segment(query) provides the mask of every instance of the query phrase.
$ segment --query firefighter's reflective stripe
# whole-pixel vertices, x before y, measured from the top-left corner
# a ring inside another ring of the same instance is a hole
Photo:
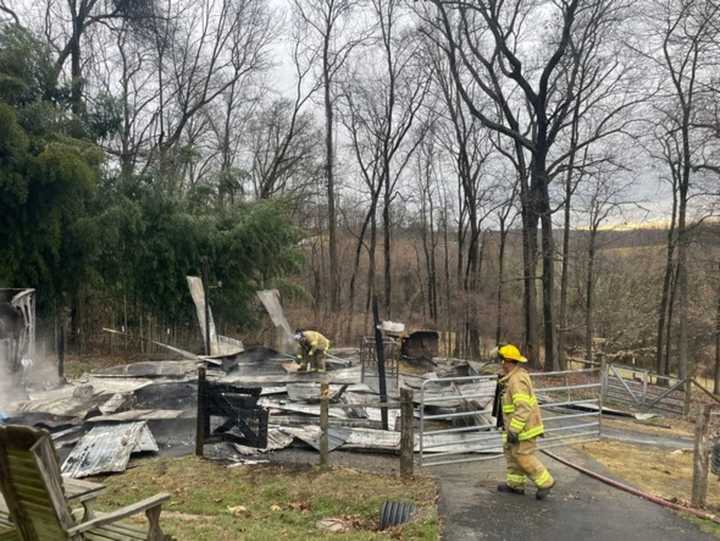
[[[507,405],[503,405],[502,407],[503,413],[511,414],[515,412],[515,407],[513,404],[509,404]]]
[[[536,427],[531,428],[520,433],[518,437],[520,441],[524,441],[538,436],[544,433],[544,428],[542,424]],[[511,424],[512,427],[512,421]]]
[[[532,407],[537,405],[537,400],[535,396],[528,395],[523,393],[517,393],[512,396],[513,405],[516,405],[520,403],[525,403]]]
[[[509,429],[514,432],[520,433],[522,432],[524,428],[526,423],[514,417],[511,421]]]
[[[523,474],[517,474],[507,473],[506,478],[507,484],[511,486],[516,487],[524,486],[526,482],[526,476]]]
[[[548,485],[552,484],[553,480],[548,470],[546,468],[542,473],[533,480],[535,484],[539,487],[544,487]],[[509,478],[509,473],[508,476]]]

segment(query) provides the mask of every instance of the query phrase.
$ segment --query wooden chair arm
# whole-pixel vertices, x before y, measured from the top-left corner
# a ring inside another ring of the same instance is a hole
[[[170,495],[166,493],[161,493],[131,505],[122,508],[77,525],[67,530],[68,535],[71,539],[75,535],[82,533],[97,527],[109,524],[130,516],[138,514],[153,508],[158,507],[170,499]]]

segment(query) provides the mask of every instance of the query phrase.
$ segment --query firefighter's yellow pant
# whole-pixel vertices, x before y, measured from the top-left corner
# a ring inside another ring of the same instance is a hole
[[[523,488],[528,477],[539,488],[545,488],[553,485],[554,481],[549,472],[536,456],[537,447],[536,438],[520,442],[516,444],[504,443],[504,451],[507,467],[507,476],[506,481],[509,486],[516,488]]]
[[[325,355],[323,351],[318,350],[311,354],[307,353],[303,354],[301,365],[301,370],[307,370],[310,365],[313,370],[319,370],[324,371],[326,367],[325,366]]]

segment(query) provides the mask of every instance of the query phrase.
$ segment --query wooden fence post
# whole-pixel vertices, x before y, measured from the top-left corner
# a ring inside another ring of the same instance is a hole
[[[693,466],[693,475],[691,505],[694,507],[700,507],[704,506],[706,500],[708,484],[709,456],[709,450],[706,444],[706,438],[713,405],[705,405],[701,410],[696,421]]]
[[[400,473],[402,478],[411,478],[414,474],[414,423],[413,390],[406,388],[400,388],[401,406],[401,438],[400,461]]]
[[[329,386],[327,382],[322,382],[320,390],[321,395],[320,420],[320,440],[319,444],[320,450],[320,466],[325,468],[328,464],[328,435],[329,413]]]
[[[602,428],[603,410],[605,403],[607,393],[608,377],[608,370],[609,372],[607,361],[604,354],[600,358],[600,380],[601,386],[600,388],[598,406],[599,404],[599,415],[598,420],[599,424],[598,428],[600,437],[602,435]]]
[[[692,385],[693,377],[688,375],[685,384],[685,396],[683,406],[683,412],[684,416],[688,416],[690,414],[690,410],[692,397],[691,398],[692,392]]]
[[[206,402],[207,398],[206,387],[206,368],[202,365],[198,370],[197,412],[196,427],[196,439],[195,452],[196,456],[203,457],[203,451],[205,436],[207,430],[206,423],[206,416],[207,406]]]

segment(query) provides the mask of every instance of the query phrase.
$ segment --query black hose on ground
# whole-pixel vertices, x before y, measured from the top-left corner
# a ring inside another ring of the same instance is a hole
[[[647,493],[583,467],[546,450],[541,450],[544,454],[561,463],[610,486],[640,497],[657,504],[704,519],[720,524],[720,518],[711,514],[675,503],[658,496]]]

